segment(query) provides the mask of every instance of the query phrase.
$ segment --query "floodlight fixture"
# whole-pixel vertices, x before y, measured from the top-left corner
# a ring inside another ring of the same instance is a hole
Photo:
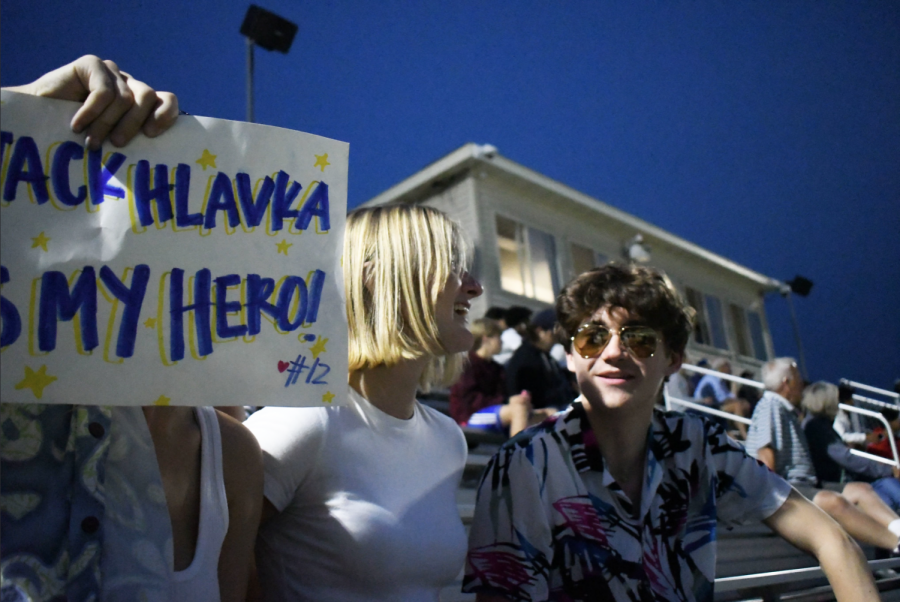
[[[298,30],[298,26],[294,23],[260,7],[250,4],[239,32],[259,46],[270,51],[274,50],[286,54],[289,49]]]
[[[296,24],[271,12],[251,4],[246,14],[239,32],[246,37],[247,53],[247,121],[252,123],[254,119],[254,101],[253,86],[254,64],[254,46],[258,45],[263,48],[270,51],[274,50],[286,54],[290,48],[298,29]]]
[[[798,274],[793,280],[787,282],[790,288],[793,293],[803,297],[808,296],[814,283],[810,280]]]

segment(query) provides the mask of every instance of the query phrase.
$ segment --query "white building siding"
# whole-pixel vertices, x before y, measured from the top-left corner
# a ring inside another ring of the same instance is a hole
[[[523,305],[537,311],[552,304],[525,294],[548,298],[546,284],[536,289],[536,263],[523,268],[522,295],[502,289],[497,215],[515,223],[516,240],[504,235],[505,244],[515,246],[518,254],[506,252],[506,268],[524,265],[522,257],[535,257],[532,240],[542,241],[545,259],[551,236],[555,253],[553,264],[557,277],[556,290],[576,274],[571,244],[580,245],[580,263],[601,257],[621,261],[625,242],[640,233],[651,252],[650,264],[665,271],[682,292],[690,288],[698,293],[693,295],[710,319],[719,315],[721,321],[711,319],[706,338],[719,345],[690,343],[694,360],[723,356],[731,358],[737,370],[758,368],[761,362],[753,355],[774,356],[763,304],[763,295],[777,287],[780,283],[727,260],[633,216],[597,201],[499,156],[483,158],[476,145],[466,145],[369,202],[413,202],[437,207],[459,222],[476,249],[472,272],[481,280],[486,293],[473,303],[472,316],[479,317],[491,306]],[[750,315],[760,328],[753,337],[749,327]],[[525,281],[531,273],[531,290]],[[548,270],[548,261],[541,263]]]

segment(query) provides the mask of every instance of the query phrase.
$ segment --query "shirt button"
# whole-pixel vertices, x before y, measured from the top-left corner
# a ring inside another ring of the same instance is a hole
[[[99,439],[103,437],[105,433],[105,429],[99,422],[93,422],[88,425],[88,430],[91,435],[97,439]]]
[[[87,516],[81,523],[81,527],[84,532],[88,534],[92,534],[96,532],[99,528],[100,524],[99,520],[93,516]]]

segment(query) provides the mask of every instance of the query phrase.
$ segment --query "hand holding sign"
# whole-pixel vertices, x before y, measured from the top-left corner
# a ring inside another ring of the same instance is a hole
[[[114,146],[123,147],[140,131],[152,138],[162,133],[174,124],[179,112],[177,98],[173,93],[155,91],[146,84],[119,70],[115,62],[102,60],[95,56],[86,55],[69,64],[47,73],[33,83],[5,89],[50,98],[82,102],[82,106],[76,113],[71,122],[72,130],[76,133],[86,131],[86,146],[96,150],[109,134]]]
[[[346,372],[346,326],[339,259],[346,203],[347,145],[315,136],[269,127],[184,116],[167,136],[154,143],[138,136],[123,152],[85,149],[62,124],[88,128],[88,142],[97,143],[108,130],[121,141],[136,135],[138,128],[162,131],[174,120],[178,102],[119,71],[113,64],[88,56],[27,86],[26,90],[86,99],[83,107],[4,92],[0,146],[2,229],[2,318],[3,378],[0,383],[4,401],[66,403],[85,401],[110,405],[188,404],[231,405],[235,400],[290,405],[326,404],[344,384],[324,374]],[[278,361],[298,364],[290,379],[277,370]]]

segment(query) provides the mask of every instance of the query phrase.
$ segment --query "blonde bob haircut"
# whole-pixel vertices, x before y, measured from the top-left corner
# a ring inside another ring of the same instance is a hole
[[[438,296],[451,274],[462,275],[467,268],[467,244],[458,224],[441,211],[429,207],[400,205],[386,205],[355,210],[348,215],[344,242],[343,263],[349,336],[349,371],[354,372],[382,365],[391,366],[403,360],[426,357],[430,360],[420,379],[420,389],[427,392],[432,385],[447,386],[454,381],[462,369],[465,353],[448,354],[441,343],[435,317],[435,307]]]
[[[839,392],[838,387],[831,383],[824,381],[818,381],[806,387],[803,393],[802,402],[802,407],[815,416],[821,416],[833,419],[837,414],[839,410]]]

